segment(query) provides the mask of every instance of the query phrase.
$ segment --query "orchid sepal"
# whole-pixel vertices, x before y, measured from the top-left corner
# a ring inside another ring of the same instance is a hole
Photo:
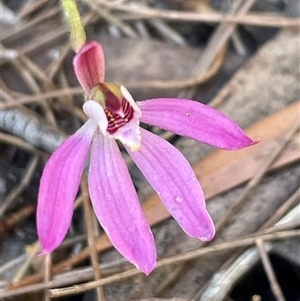
[[[91,158],[89,174],[89,190],[94,210],[99,221],[112,243],[119,252],[131,262],[146,274],[148,274],[154,269],[156,262],[156,253],[154,240],[148,223],[142,210],[135,190],[126,165],[122,156],[114,139],[110,137],[99,134],[94,136],[91,152]]]
[[[178,149],[162,138],[148,131],[141,129],[141,133],[142,139],[140,151],[133,152],[127,148],[129,154],[151,185],[156,191],[165,206],[181,227],[188,235],[206,241],[210,241],[214,237],[215,231],[213,222],[205,207],[205,199],[198,180],[190,165]]]
[[[159,99],[155,99],[145,100],[137,103],[143,113],[140,120],[145,123],[157,126],[161,128],[175,133],[179,135],[188,137],[210,145],[228,150],[237,150],[258,143],[248,137],[245,133],[233,120],[211,107],[192,100],[182,99],[163,98]]]
[[[88,93],[99,83],[104,82],[104,76],[105,68],[103,48],[98,42],[94,41],[88,42],[78,51],[73,60],[73,64],[75,73],[77,78],[85,92]]]
[[[90,119],[74,134],[64,141],[52,155],[48,161],[45,167],[41,178],[38,196],[37,219],[37,230],[44,254],[53,251],[59,245],[66,235],[71,222],[73,211],[74,203],[79,186],[86,159],[97,125],[94,121]]]

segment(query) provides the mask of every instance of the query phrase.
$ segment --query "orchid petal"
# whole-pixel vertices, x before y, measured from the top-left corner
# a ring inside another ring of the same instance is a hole
[[[231,150],[240,149],[256,143],[251,140],[235,122],[229,118],[213,108],[195,101],[183,99],[177,99],[163,98],[161,99],[155,99],[147,100],[137,103],[143,113],[140,120],[145,123],[157,126],[180,135],[184,136],[221,148]]]
[[[85,44],[78,52],[75,56],[73,62],[74,68],[77,78],[85,92],[88,92],[98,84],[104,81],[104,72],[105,70],[104,55],[102,47],[98,42],[92,41]]]
[[[141,112],[140,108],[137,105],[137,104],[134,100],[132,96],[125,86],[121,85],[120,88],[121,91],[123,96],[129,103],[135,112],[137,112],[137,116],[139,117],[141,116]]]
[[[37,214],[37,225],[38,235],[43,249],[43,253],[49,253],[59,245],[66,235],[71,222],[74,202],[79,186],[86,159],[93,135],[98,125],[93,120],[88,120],[78,131],[61,144],[59,148],[52,154],[44,169],[39,188]]]
[[[115,247],[121,254],[145,273],[148,274],[153,270],[156,262],[156,252],[154,240],[148,223],[142,210],[135,190],[130,177],[127,167],[114,139],[110,137],[97,134],[94,139],[92,145],[89,178],[89,189],[92,203],[97,217],[101,225]]]
[[[142,141],[140,150],[132,153],[128,148],[127,150],[130,155],[141,171],[160,197],[165,206],[181,227],[187,234],[193,237],[198,238],[204,241],[209,241],[214,237],[215,231],[213,223],[205,207],[205,201],[203,193],[199,183],[190,165],[181,153],[173,146],[162,138],[141,128]]]
[[[97,122],[100,129],[103,134],[105,134],[107,130],[108,125],[108,121],[106,115],[102,106],[96,101],[92,100],[87,100],[83,105],[83,110],[87,116],[93,119]]]

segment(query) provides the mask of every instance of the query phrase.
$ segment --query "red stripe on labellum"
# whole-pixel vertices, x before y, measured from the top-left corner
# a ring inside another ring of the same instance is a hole
[[[118,129],[126,124],[133,119],[134,115],[134,111],[129,102],[124,98],[122,98],[122,102],[121,104],[122,110],[124,114],[124,117],[120,116],[119,114],[115,112],[110,110],[107,108],[104,110],[108,120],[108,127],[107,129],[108,133],[112,135],[112,134],[116,133]]]

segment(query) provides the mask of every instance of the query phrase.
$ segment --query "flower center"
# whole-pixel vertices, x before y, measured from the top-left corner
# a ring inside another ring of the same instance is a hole
[[[130,147],[131,151],[135,151],[139,150],[141,143],[141,138],[139,124],[139,120],[141,116],[141,111],[128,91],[124,86],[119,87],[111,83],[99,83],[93,89],[86,97],[86,101],[83,105],[83,110],[87,116],[97,121],[99,129],[100,129],[103,135],[108,135],[120,141],[124,144]]]
[[[128,100],[124,96],[121,91],[119,87],[112,83],[98,83],[91,92],[91,94],[87,97],[100,103],[104,110],[105,114],[107,118],[108,124],[107,132],[111,135],[115,134],[118,130],[129,122],[134,118],[134,108]]]
[[[134,115],[134,111],[130,104],[129,103],[124,97],[122,97],[121,104],[121,111],[123,116],[122,116],[118,113],[112,110],[110,110],[107,106],[104,110],[108,120],[108,126],[107,130],[110,135],[115,134],[118,129],[126,124],[131,120],[133,119]]]

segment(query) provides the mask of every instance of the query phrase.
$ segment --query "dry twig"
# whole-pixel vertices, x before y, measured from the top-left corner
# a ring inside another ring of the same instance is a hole
[[[235,283],[254,265],[259,261],[259,254],[256,248],[253,247],[245,251],[246,247],[234,252],[234,254],[223,265],[218,272],[215,273],[209,284],[195,294],[194,298],[203,300],[212,299],[217,301],[221,301],[232,288]],[[262,239],[262,234],[270,233],[272,231],[281,231],[278,229],[292,229],[295,225],[294,221],[297,220],[298,225],[298,218],[299,206],[298,206],[287,212],[289,213],[284,212],[280,220],[276,224],[276,225],[270,228],[264,228],[272,219],[272,217],[263,225],[259,231],[247,237],[253,237],[259,235]],[[274,244],[268,243],[266,246],[267,251],[271,250]],[[279,212],[283,212],[282,208],[287,208],[284,203],[277,211]],[[261,231],[261,229],[265,229],[265,231]]]
[[[82,2],[86,4],[101,17],[118,28],[119,29],[127,36],[131,38],[136,38],[138,37],[135,31],[128,25],[122,21],[120,20],[115,16],[111,14],[109,10],[99,6],[94,2],[96,1],[88,0],[81,0]]]
[[[39,242],[36,242],[30,249],[30,253],[26,260],[15,274],[13,278],[12,283],[20,281],[24,276],[31,265],[38,252],[40,252],[41,247],[40,246]]]
[[[44,259],[44,264],[45,268],[44,275],[44,280],[45,282],[49,282],[51,278],[51,265],[52,261],[51,258],[51,254],[47,254]],[[45,288],[44,297],[44,301],[50,301],[50,295],[48,290],[46,289]]]
[[[283,141],[280,141],[268,158],[265,163],[257,173],[248,183],[241,193],[230,207],[222,217],[221,219],[217,221],[215,226],[217,231],[219,232],[240,206],[250,192],[262,179],[270,167],[283,150],[285,146],[290,140],[299,128],[300,121],[298,121],[290,130]]]
[[[168,265],[177,264],[203,256],[210,253],[233,249],[249,246],[255,244],[257,238],[261,238],[264,240],[278,240],[298,236],[300,235],[300,230],[292,230],[290,231],[284,231],[275,233],[256,236],[243,239],[243,238],[222,243],[204,248],[191,251],[164,259],[157,262],[156,268],[164,267]],[[92,281],[81,285],[77,285],[73,287],[61,289],[54,289],[50,291],[52,297],[59,297],[67,295],[76,294],[96,288],[98,286],[102,286],[111,283],[118,282],[141,273],[141,271],[136,269],[132,269],[122,273],[115,274],[109,277],[103,278],[97,281]],[[58,283],[53,282],[36,284],[8,290],[2,292],[2,297],[7,298],[31,292],[42,290],[46,288],[51,288],[66,285],[61,279]]]
[[[240,240],[222,243],[214,246],[196,250],[164,259],[157,262],[156,269],[167,265],[179,263],[187,260],[191,260],[208,253],[215,251],[227,250],[254,244],[257,238],[249,238],[247,239],[240,239]],[[127,278],[141,273],[141,271],[134,269],[126,272],[114,275],[110,277],[105,278],[98,281],[92,281],[88,283],[69,288],[55,289],[50,290],[51,296],[55,298],[64,296],[69,295],[81,293],[94,288],[100,285],[104,285],[110,283],[123,280]],[[296,236],[300,236],[300,230],[294,230],[292,231],[288,231],[271,234],[268,234],[261,237],[265,240],[272,239],[279,239]]]
[[[35,212],[36,206],[35,204],[30,204],[22,208],[16,212],[10,215],[5,219],[0,221],[0,236],[2,240],[6,233],[17,225]]]
[[[5,199],[3,203],[0,208],[0,216],[3,216],[16,199],[26,187],[27,187],[31,180],[33,176],[38,163],[38,156],[34,155],[33,155],[30,160],[22,177],[19,183],[9,194]]]
[[[258,248],[262,261],[264,268],[270,283],[272,291],[277,301],[285,301],[281,288],[278,282],[273,269],[272,266],[271,262],[265,249],[263,241],[260,237],[256,240],[256,244]]]
[[[132,6],[124,4],[114,3],[102,0],[97,0],[98,3],[108,8],[128,13],[130,14],[120,17],[125,20],[130,20],[154,18],[183,22],[194,22],[217,23],[241,24],[246,25],[270,27],[298,27],[300,20],[297,18],[287,18],[280,15],[260,14],[248,14],[244,16],[240,15],[231,15],[219,13],[205,13],[183,12],[149,8],[136,8]]]
[[[101,272],[99,267],[98,260],[97,251],[95,247],[95,241],[93,225],[93,213],[90,202],[87,184],[87,180],[85,175],[83,175],[83,178],[81,184],[81,188],[83,197],[83,201],[85,216],[86,230],[87,228],[88,243],[90,250],[90,255],[94,272],[95,280],[97,280],[101,279]],[[103,292],[103,287],[97,287],[96,290],[98,298],[98,301],[105,301],[104,290]]]

